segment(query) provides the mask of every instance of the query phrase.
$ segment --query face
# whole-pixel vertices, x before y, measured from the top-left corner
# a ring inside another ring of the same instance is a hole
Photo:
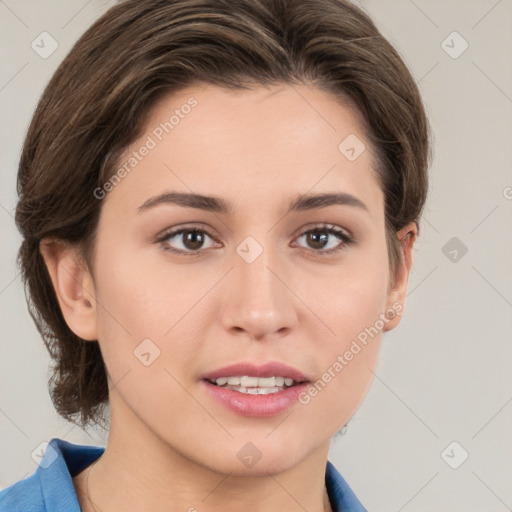
[[[148,117],[144,134],[126,150],[116,169],[125,169],[106,187],[95,246],[91,298],[97,335],[109,376],[112,431],[120,427],[154,440],[172,452],[207,468],[226,473],[283,471],[321,451],[326,452],[331,436],[350,419],[367,391],[377,359],[381,334],[398,324],[404,289],[388,291],[389,277],[385,235],[384,197],[376,179],[371,151],[355,113],[323,92],[308,86],[283,86],[239,92],[201,85],[162,99]],[[262,457],[252,470],[244,461],[246,456]],[[183,194],[214,197],[200,200]],[[330,194],[324,201],[310,198]]]

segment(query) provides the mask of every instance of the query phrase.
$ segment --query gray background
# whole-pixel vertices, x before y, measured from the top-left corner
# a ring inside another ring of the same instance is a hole
[[[392,0],[362,0],[358,3],[370,13],[385,36],[399,49],[421,87],[435,136],[434,161],[431,170],[431,187],[414,261],[404,318],[398,328],[384,335],[380,360],[371,390],[342,437],[332,445],[330,457],[368,509],[378,511],[512,511],[512,314],[512,0]],[[105,445],[105,433],[90,431],[86,433],[57,417],[47,391],[49,357],[26,310],[25,299],[14,259],[20,239],[13,222],[16,169],[26,128],[45,84],[81,33],[113,3],[101,0],[57,1],[0,0],[0,23],[2,66],[0,79],[1,141],[0,227],[1,231],[0,300],[1,305],[0,488],[32,474],[37,466],[31,455],[42,442],[57,436],[76,443]],[[55,52],[43,59],[30,45],[45,30],[59,43]],[[465,451],[470,456],[460,465]]]

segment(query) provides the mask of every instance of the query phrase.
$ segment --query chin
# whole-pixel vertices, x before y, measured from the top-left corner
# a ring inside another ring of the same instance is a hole
[[[279,436],[275,433],[269,434],[267,429],[264,435],[257,435],[253,436],[245,434],[229,442],[230,446],[222,449],[222,455],[218,454],[217,459],[214,453],[207,463],[210,468],[218,472],[235,476],[264,476],[280,474],[293,468],[319,447],[312,446],[307,450],[307,441],[291,434]]]

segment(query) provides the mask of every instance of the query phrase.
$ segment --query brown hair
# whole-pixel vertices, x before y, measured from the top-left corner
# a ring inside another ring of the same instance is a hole
[[[28,131],[19,165],[16,222],[23,237],[19,258],[31,314],[55,364],[49,383],[53,402],[60,416],[83,426],[91,421],[100,422],[102,409],[109,399],[106,372],[98,343],[82,340],[70,330],[64,319],[38,245],[44,237],[61,239],[80,248],[89,267],[102,203],[92,192],[107,183],[123,150],[141,133],[146,115],[158,99],[197,82],[209,83],[233,89],[282,83],[313,85],[352,105],[365,122],[366,135],[377,156],[377,176],[385,197],[386,234],[391,276],[395,276],[402,253],[396,233],[409,222],[418,221],[426,199],[428,184],[429,128],[417,86],[402,59],[362,10],[345,0],[126,0],[114,6],[85,32],[58,68],[42,95]]]

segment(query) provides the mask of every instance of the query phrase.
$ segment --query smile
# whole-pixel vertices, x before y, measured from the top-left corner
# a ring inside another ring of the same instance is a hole
[[[280,376],[265,377],[245,376],[230,376],[228,377],[220,377],[214,380],[210,380],[211,383],[217,386],[242,393],[256,395],[263,395],[275,393],[282,391],[297,383],[291,378]]]

